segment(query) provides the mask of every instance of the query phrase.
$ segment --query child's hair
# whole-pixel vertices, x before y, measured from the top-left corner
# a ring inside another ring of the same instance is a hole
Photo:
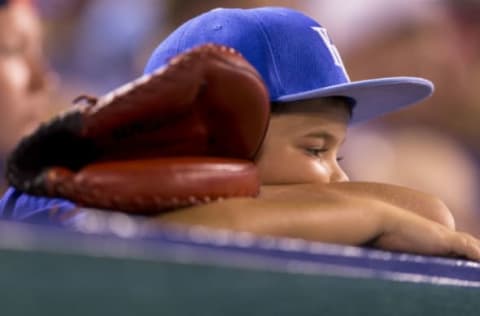
[[[333,96],[331,97],[325,97],[321,99],[325,100],[330,101],[333,103],[340,102],[345,104],[350,118],[353,116],[354,101],[350,98],[342,96]],[[289,103],[281,102],[271,102],[271,113],[274,114],[279,114],[287,112],[291,112],[291,105],[295,103],[300,103],[305,101],[296,101],[294,102],[287,102]]]

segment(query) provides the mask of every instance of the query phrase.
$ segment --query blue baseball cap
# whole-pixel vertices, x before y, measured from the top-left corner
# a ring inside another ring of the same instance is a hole
[[[289,102],[335,96],[341,96],[349,98],[354,106],[353,122],[363,121],[395,110],[420,101],[431,95],[433,91],[433,84],[426,79],[414,77],[391,77],[351,82],[336,47],[327,35],[327,30],[311,18],[293,9],[278,7],[263,7],[250,9],[228,9],[220,8],[209,11],[186,22],[169,35],[155,50],[151,56],[144,71],[147,74],[166,64],[170,58],[182,52],[205,43],[214,43],[229,46],[240,52],[260,73],[269,91],[271,102]]]

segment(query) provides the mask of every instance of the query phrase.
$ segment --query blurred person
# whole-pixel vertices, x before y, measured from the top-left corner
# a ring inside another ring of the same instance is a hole
[[[91,93],[102,94],[126,82],[133,80],[136,76],[135,57],[143,47],[152,32],[160,30],[164,27],[165,1],[147,0],[97,0],[88,2],[72,35],[75,40],[72,44],[71,54],[65,57],[73,64],[69,76],[84,81],[85,86]]]
[[[200,1],[178,0],[166,1],[168,4],[169,20],[173,30],[180,24],[194,15],[195,16],[212,9],[220,7],[227,8],[231,7],[246,8],[265,6],[283,6],[296,9],[300,9],[306,1],[302,0],[300,1],[290,0],[245,0],[241,1],[237,0],[208,0]]]
[[[480,0],[443,0],[446,1],[447,15],[452,21],[454,24],[454,30],[458,39],[457,44],[461,53],[460,57],[468,64],[479,60],[478,54],[480,51]]]
[[[126,0],[122,1],[108,0],[42,0],[35,2],[35,6],[42,16],[46,33],[45,45],[50,63],[61,79],[59,92],[63,100],[62,104],[67,104],[81,93],[96,94],[102,94],[115,87],[131,80],[141,69],[138,65],[141,53],[152,35],[162,30],[166,21],[164,9],[168,0]]]
[[[29,1],[14,0],[12,1],[0,1],[0,130],[0,171],[2,175],[0,182],[0,193],[5,187],[3,172],[4,159],[6,155],[20,139],[24,135],[28,133],[51,114],[49,109],[51,86],[51,76],[46,65],[42,49],[42,30],[39,18]]]

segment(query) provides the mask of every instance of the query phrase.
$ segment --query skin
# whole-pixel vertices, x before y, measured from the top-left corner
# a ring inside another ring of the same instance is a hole
[[[0,101],[0,108],[2,115],[0,115],[0,154],[5,154],[18,142],[20,138],[37,126],[40,121],[44,119],[50,95],[50,76],[45,64],[41,45],[42,35],[38,18],[29,6],[23,4],[11,4],[0,8]]]
[[[347,110],[347,106],[340,101],[330,101],[332,105],[318,106],[312,102],[302,102],[291,105],[287,108],[282,108],[279,113],[272,116],[267,134],[260,154],[256,162],[260,172],[262,184],[267,185],[309,183],[327,183],[348,181],[348,177],[339,165],[338,151],[346,136],[348,122],[350,118]]]
[[[291,237],[350,245],[366,245],[394,251],[400,251],[431,255],[456,255],[480,261],[480,241],[465,233],[456,232],[452,215],[448,208],[437,198],[411,189],[379,183],[348,182],[348,177],[339,165],[339,151],[345,137],[350,116],[347,104],[339,99],[327,99],[283,105],[281,110],[273,115],[262,149],[256,161],[262,182],[261,193],[257,198],[246,198],[230,199],[205,205],[187,208],[164,214],[152,220],[153,223],[169,223],[206,226],[214,228],[224,228],[266,235]]]

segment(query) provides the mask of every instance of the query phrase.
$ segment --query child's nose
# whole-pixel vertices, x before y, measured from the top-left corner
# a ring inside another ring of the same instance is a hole
[[[347,182],[349,181],[349,177],[348,176],[343,170],[341,167],[337,165],[334,170],[333,170],[330,178],[330,182]]]

